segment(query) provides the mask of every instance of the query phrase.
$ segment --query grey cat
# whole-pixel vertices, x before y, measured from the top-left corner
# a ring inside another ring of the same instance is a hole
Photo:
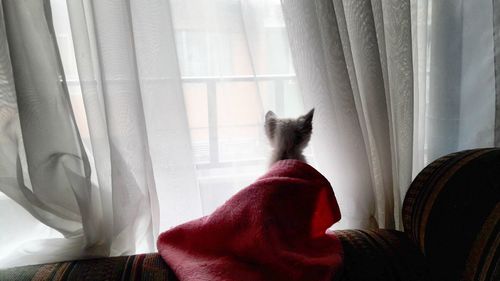
[[[307,145],[311,137],[312,131],[312,122],[314,111],[314,107],[306,114],[295,119],[278,118],[274,112],[268,111],[265,116],[265,131],[273,150],[271,155],[270,164],[272,164],[280,160],[289,159],[295,159],[306,162],[305,156],[303,155],[303,151]]]

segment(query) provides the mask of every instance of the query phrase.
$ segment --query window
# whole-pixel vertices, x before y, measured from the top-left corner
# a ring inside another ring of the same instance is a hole
[[[233,194],[253,181],[266,170],[269,147],[263,129],[263,118],[266,111],[271,109],[281,116],[295,116],[303,112],[302,102],[295,76],[279,1],[251,1],[245,2],[230,0],[202,1],[183,0],[170,0],[173,21],[176,49],[183,90],[185,109],[188,118],[192,149],[203,213],[209,213]],[[61,0],[52,0],[52,6],[57,39],[65,71],[72,104],[79,129],[88,153],[91,157],[91,145],[71,35],[71,30],[65,2]]]
[[[242,7],[241,1],[213,1],[200,8],[193,8],[199,1],[177,1],[171,1],[177,45],[178,55],[194,153],[204,214],[210,212],[230,195],[250,183],[265,170],[269,150],[262,123],[265,111],[272,108],[280,115],[295,115],[302,112],[302,102],[295,77],[279,1],[266,1],[253,6]]]

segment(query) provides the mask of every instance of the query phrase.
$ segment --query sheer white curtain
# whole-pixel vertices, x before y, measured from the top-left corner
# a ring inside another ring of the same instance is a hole
[[[337,194],[343,217],[339,227],[373,227],[400,228],[401,204],[411,179],[427,164],[442,155],[463,149],[499,145],[500,107],[499,80],[499,1],[483,0],[479,1],[361,0],[357,1],[339,0],[282,0],[294,63],[306,106],[316,106],[314,146],[318,168],[330,178]]]
[[[271,109],[283,116],[296,116],[304,111],[296,82],[279,1],[190,0],[118,1],[8,0],[3,2],[1,49],[2,65],[0,114],[1,118],[0,203],[0,267],[58,261],[98,256],[121,255],[155,251],[155,239],[159,231],[211,212],[233,194],[259,176],[266,169],[268,148],[261,121],[265,110]]]
[[[499,17],[500,1],[495,0],[461,1],[414,0],[411,4],[414,21],[412,29],[414,73],[415,80],[414,89],[415,93],[414,146],[414,175],[431,161],[450,152],[479,147],[500,146],[499,128],[500,124],[500,59],[500,26]]]
[[[401,200],[411,180],[412,116],[412,56],[410,6],[408,1],[335,1],[317,0],[313,1],[283,0],[283,5],[294,61],[306,104],[317,107],[313,143],[315,151],[322,151],[317,154],[318,168],[329,177],[338,196],[343,218],[337,228],[354,228],[379,227],[394,228],[399,222],[399,212]]]
[[[100,210],[95,198],[99,196],[90,181],[90,170],[87,157],[83,148],[70,106],[68,93],[64,83],[64,73],[61,67],[50,21],[50,6],[41,1],[2,1],[1,35],[2,78],[1,99],[1,148],[0,189],[3,193],[0,199],[1,213],[1,239],[2,248],[1,265],[10,265],[50,261],[55,256],[62,255],[71,258],[108,252],[102,248]],[[41,244],[32,240],[40,236],[53,238]],[[16,248],[22,244],[23,248]]]
[[[5,85],[9,87],[5,93],[18,100],[3,120],[11,129],[2,131],[3,148],[1,186],[5,196],[0,203],[5,209],[2,216],[2,266],[37,263],[96,256],[117,255],[153,250],[155,243],[155,235],[158,231],[158,206],[140,93],[136,74],[137,68],[132,66],[126,26],[120,25],[113,32],[113,43],[93,35],[90,28],[86,30],[88,36],[77,45],[85,53],[79,62],[86,114],[92,139],[85,145],[80,136],[86,132],[82,127],[77,128],[63,69],[52,23],[52,13],[50,1],[3,1],[2,35],[6,77]],[[107,28],[113,29],[113,20],[123,20],[123,6],[97,9],[95,14],[75,15],[75,22],[93,17],[92,25],[96,26],[106,13],[105,19],[112,23]],[[96,44],[101,47],[97,64]],[[79,36],[79,26],[75,25],[75,36]],[[26,210],[39,221],[26,216]],[[11,208],[13,200],[21,206]],[[83,3],[72,1],[74,5]],[[104,27],[100,32],[108,31]]]

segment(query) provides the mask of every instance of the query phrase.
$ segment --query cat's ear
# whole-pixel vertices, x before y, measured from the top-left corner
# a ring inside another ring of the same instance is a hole
[[[301,130],[303,134],[308,134],[312,132],[312,123],[314,112],[314,108],[313,108],[306,114],[300,117],[299,119],[301,123]]]
[[[265,116],[266,122],[271,119],[277,119],[277,116],[273,111],[269,110],[266,114]]]
[[[270,140],[274,138],[277,122],[277,117],[275,113],[271,111],[268,111],[265,116],[265,131],[267,136]]]
[[[312,108],[305,116],[304,114],[305,123],[313,124],[312,123],[313,116],[314,114],[314,110],[316,109]]]

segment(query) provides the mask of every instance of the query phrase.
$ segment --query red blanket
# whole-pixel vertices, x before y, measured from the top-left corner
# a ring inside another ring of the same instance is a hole
[[[269,172],[255,182],[232,197],[212,214],[176,227],[161,234],[157,242],[157,246],[161,255],[180,280],[198,281],[207,280],[213,281],[226,280],[250,281],[332,280],[342,264],[342,248],[339,240],[332,234],[325,233],[328,227],[340,220],[340,211],[332,189],[327,179],[312,167],[305,163],[297,160],[283,160],[274,164]]]

